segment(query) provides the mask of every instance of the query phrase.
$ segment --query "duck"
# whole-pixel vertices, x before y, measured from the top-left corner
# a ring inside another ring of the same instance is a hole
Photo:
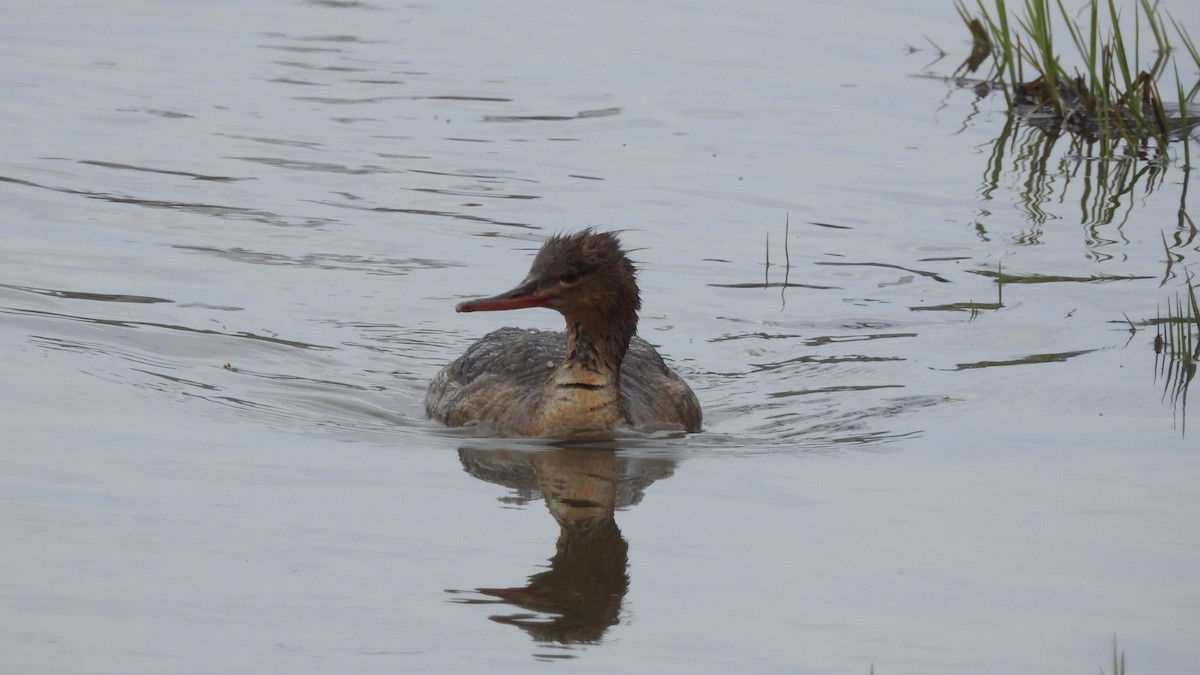
[[[562,332],[505,327],[485,335],[437,373],[428,386],[424,406],[428,417],[451,427],[474,426],[487,433],[509,436],[552,436],[631,429],[648,432],[664,430],[701,431],[702,409],[694,392],[678,374],[668,367],[655,347],[636,334],[641,301],[635,269],[616,233],[589,229],[549,237],[537,253],[526,277],[514,288],[498,295],[457,303],[456,312],[499,311],[541,307],[559,311],[566,323]]]

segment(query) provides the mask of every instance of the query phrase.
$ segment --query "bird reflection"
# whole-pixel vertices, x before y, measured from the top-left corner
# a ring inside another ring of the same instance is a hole
[[[489,599],[460,600],[472,604],[507,604],[526,611],[489,617],[494,621],[523,628],[535,641],[567,644],[599,642],[610,627],[619,623],[622,604],[629,587],[628,546],[615,520],[614,510],[639,503],[647,485],[674,474],[673,460],[622,457],[610,449],[557,449],[539,452],[461,448],[460,459],[465,470],[474,477],[513,489],[516,501],[530,501],[541,495],[561,530],[547,570],[530,576],[524,586],[474,589]]]

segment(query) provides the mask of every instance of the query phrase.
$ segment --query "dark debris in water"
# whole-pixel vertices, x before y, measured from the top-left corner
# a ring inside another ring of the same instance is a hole
[[[1069,359],[1096,351],[1096,349],[1083,350],[1042,354],[1034,354],[1008,360],[996,361],[992,360],[958,364],[951,370],[964,370],[1004,366],[1025,365],[1059,362],[1063,362]]]
[[[518,122],[541,121],[567,121],[579,119],[614,116],[622,113],[622,108],[618,107],[604,109],[581,111],[573,115],[529,115],[525,116],[515,115],[483,115],[483,122]]]
[[[1003,303],[993,302],[971,302],[959,302],[936,305],[920,306],[912,306],[908,309],[912,311],[960,311],[977,312],[985,310],[998,310],[1004,307]]]
[[[772,288],[806,288],[818,290],[838,290],[840,287],[784,282],[740,282],[742,283],[720,284],[716,283],[708,284],[709,287],[732,288],[751,288],[755,289]]]
[[[294,256],[279,253],[251,250],[240,247],[224,248],[207,246],[175,245],[173,248],[215,255],[228,260],[242,263],[327,269],[360,269],[369,274],[386,275],[401,275],[408,274],[416,270],[446,268],[460,266],[458,263],[426,258],[394,258],[326,253],[316,253]]]
[[[0,288],[6,288],[13,290],[67,299],[108,302],[144,304],[173,303],[173,300],[155,297],[123,294],[113,294],[60,290],[0,283]]]
[[[994,278],[1000,283],[1020,283],[1027,284],[1068,282],[1083,283],[1099,283],[1117,281],[1127,281],[1147,279],[1152,279],[1157,277],[1146,275],[1120,275],[1096,274],[1085,276],[1075,276],[1040,274],[1036,273],[1016,275],[986,270],[968,270],[968,272],[982,276]]]
[[[786,398],[816,394],[824,394],[837,392],[854,391],[867,391],[885,389],[904,388],[904,385],[896,384],[887,384],[883,385],[851,385],[827,387],[822,387],[807,389],[772,392],[767,395],[771,398]]]
[[[185,177],[196,180],[220,182],[231,182],[247,180],[254,180],[250,178],[244,178],[199,174],[185,171],[161,169],[97,160],[79,160],[77,163],[105,168],[136,171]]]
[[[886,263],[864,262],[841,262],[824,261],[815,263],[816,265],[838,266],[868,266],[895,269],[930,278],[938,282],[949,283],[949,280],[934,272],[929,271],[917,270],[893,264]]]

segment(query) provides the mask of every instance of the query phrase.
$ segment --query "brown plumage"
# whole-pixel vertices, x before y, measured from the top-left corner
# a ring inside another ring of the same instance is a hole
[[[565,333],[504,328],[486,335],[435,376],[424,399],[427,415],[450,426],[476,425],[495,433],[538,437],[587,430],[681,428],[689,432],[700,431],[702,414],[699,404],[688,384],[666,366],[655,348],[635,334],[640,300],[635,270],[615,234],[588,229],[574,234],[550,237],[538,253],[528,275],[514,290],[489,298],[459,303],[458,312],[548,307],[562,313],[567,324]]]

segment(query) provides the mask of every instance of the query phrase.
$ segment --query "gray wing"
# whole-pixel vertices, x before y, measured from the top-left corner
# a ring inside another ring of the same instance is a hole
[[[565,337],[562,333],[530,330],[510,327],[493,331],[476,342],[460,357],[443,368],[430,383],[425,400],[426,415],[450,426],[462,426],[483,421],[504,429],[517,424],[520,411],[530,409],[522,403],[529,397],[540,397],[545,383],[565,357]]]
[[[635,427],[670,425],[679,425],[689,432],[701,431],[702,413],[699,401],[690,387],[673,371],[665,363],[654,347],[636,335],[631,342],[621,370],[621,383],[622,397],[629,415]]]

